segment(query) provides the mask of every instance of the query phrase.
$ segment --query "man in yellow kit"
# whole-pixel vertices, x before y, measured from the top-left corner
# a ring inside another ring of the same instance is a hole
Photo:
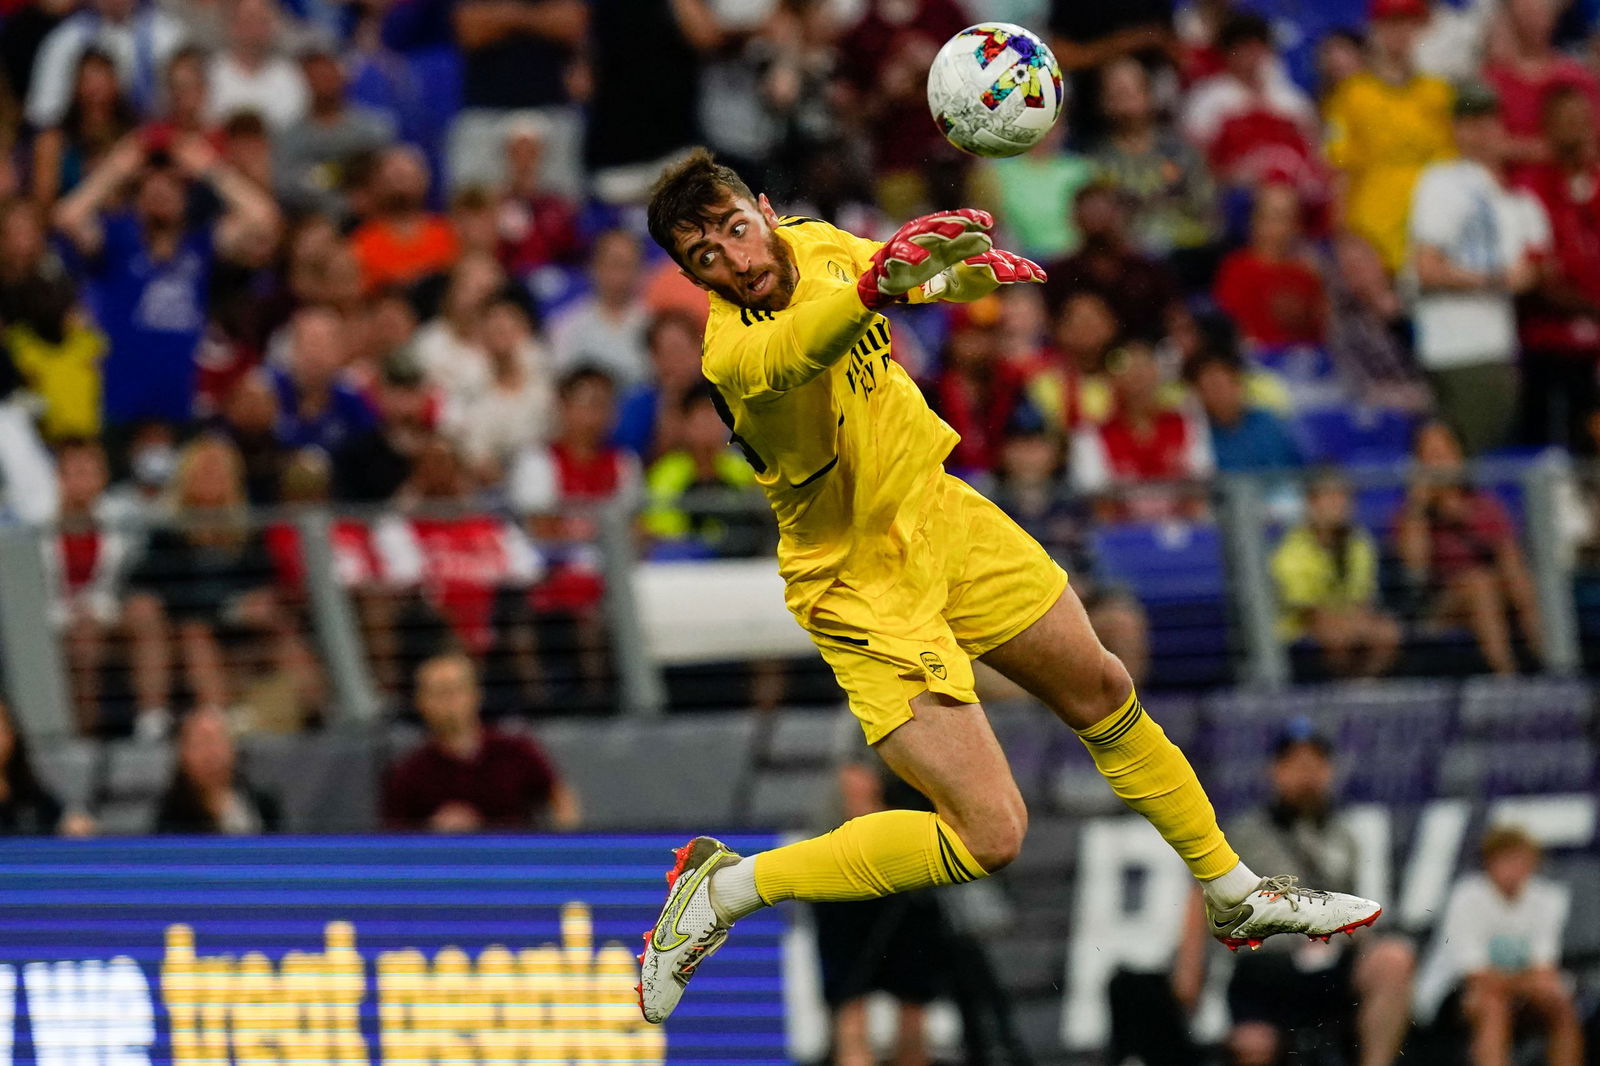
[[[891,768],[930,799],[938,812],[886,811],[851,820],[830,834],[752,856],[738,857],[713,838],[697,837],[678,851],[666,904],[641,956],[640,1004],[647,1021],[665,1021],[700,964],[722,945],[736,919],[780,900],[854,900],[982,878],[1011,862],[1022,845],[1028,814],[974,691],[973,659],[979,658],[1033,694],[1078,733],[1117,795],[1154,825],[1202,883],[1213,934],[1233,948],[1285,931],[1323,937],[1369,924],[1381,913],[1374,901],[1299,887],[1291,877],[1259,878],[1231,850],[1189,762],[1144,710],[1120,661],[1101,646],[1061,568],[995,506],[941,468],[958,435],[932,413],[908,375],[892,358],[892,334],[880,310],[899,301],[974,300],[1007,283],[1043,281],[1037,265],[990,245],[991,217],[977,210],[952,211],[912,220],[882,246],[811,218],[781,218],[730,170],[699,150],[661,175],[648,208],[649,231],[693,281],[711,293],[702,364],[719,407],[777,514],[787,605],[827,659],[873,747]]]

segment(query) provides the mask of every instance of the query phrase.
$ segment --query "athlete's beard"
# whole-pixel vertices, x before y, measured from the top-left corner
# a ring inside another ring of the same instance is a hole
[[[773,229],[769,234],[767,246],[771,262],[751,271],[747,276],[749,281],[754,281],[763,272],[769,270],[774,274],[773,282],[760,297],[750,296],[742,287],[728,286],[713,287],[713,291],[735,305],[755,310],[778,311],[787,307],[798,284],[798,271],[792,252],[784,240]]]

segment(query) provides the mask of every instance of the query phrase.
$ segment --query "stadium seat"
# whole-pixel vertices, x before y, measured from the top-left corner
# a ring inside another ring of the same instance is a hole
[[[1403,412],[1374,408],[1350,407],[1330,407],[1299,412],[1297,419],[1313,462],[1354,466],[1392,464],[1402,461],[1408,454],[1415,420]]]
[[[750,826],[762,829],[802,829],[819,830],[839,823],[836,775],[831,768],[815,767],[806,769],[770,769],[761,771],[756,777],[748,811],[742,820]]]
[[[1160,684],[1184,688],[1217,685],[1231,677],[1231,633],[1221,535],[1215,524],[1178,522],[1131,523],[1103,526],[1094,532],[1094,547],[1108,583],[1125,587],[1146,606],[1150,620],[1152,654],[1155,664],[1152,675]]]
[[[1351,398],[1329,352],[1325,349],[1309,345],[1262,349],[1253,353],[1253,361],[1283,381],[1289,392],[1297,412],[1348,406]]]

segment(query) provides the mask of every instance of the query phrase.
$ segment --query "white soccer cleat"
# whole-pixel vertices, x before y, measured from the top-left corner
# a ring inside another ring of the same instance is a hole
[[[1380,904],[1353,895],[1302,888],[1294,876],[1264,878],[1245,900],[1230,908],[1219,908],[1207,899],[1206,908],[1211,934],[1233,951],[1245,946],[1255,949],[1268,937],[1283,933],[1300,933],[1325,943],[1338,933],[1353,934],[1355,929],[1371,925],[1383,913]]]
[[[645,949],[638,957],[641,979],[636,989],[644,1018],[655,1025],[664,1022],[675,1009],[687,985],[702,962],[716,952],[726,940],[730,926],[719,922],[710,899],[711,873],[742,860],[719,841],[709,837],[696,837],[674,852],[678,862],[666,876],[670,891],[655,928],[644,934]]]

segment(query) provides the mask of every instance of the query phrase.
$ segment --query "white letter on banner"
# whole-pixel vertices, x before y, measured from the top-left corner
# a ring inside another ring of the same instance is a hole
[[[1062,1034],[1066,1046],[1077,1049],[1102,1046],[1107,1037],[1106,985],[1119,966],[1146,972],[1163,972],[1169,967],[1181,930],[1193,883],[1185,867],[1158,833],[1142,817],[1132,816],[1096,819],[1086,824],[1081,835],[1074,935],[1069,942],[1067,965],[1068,997],[1064,1007]],[[1136,901],[1124,889],[1130,874],[1142,875],[1143,885]]]
[[[119,955],[107,963],[101,960],[61,961],[54,963],[28,963],[24,969],[24,982],[38,1066],[149,1066],[148,1048],[154,1039],[154,1013],[146,977],[132,958]]]

